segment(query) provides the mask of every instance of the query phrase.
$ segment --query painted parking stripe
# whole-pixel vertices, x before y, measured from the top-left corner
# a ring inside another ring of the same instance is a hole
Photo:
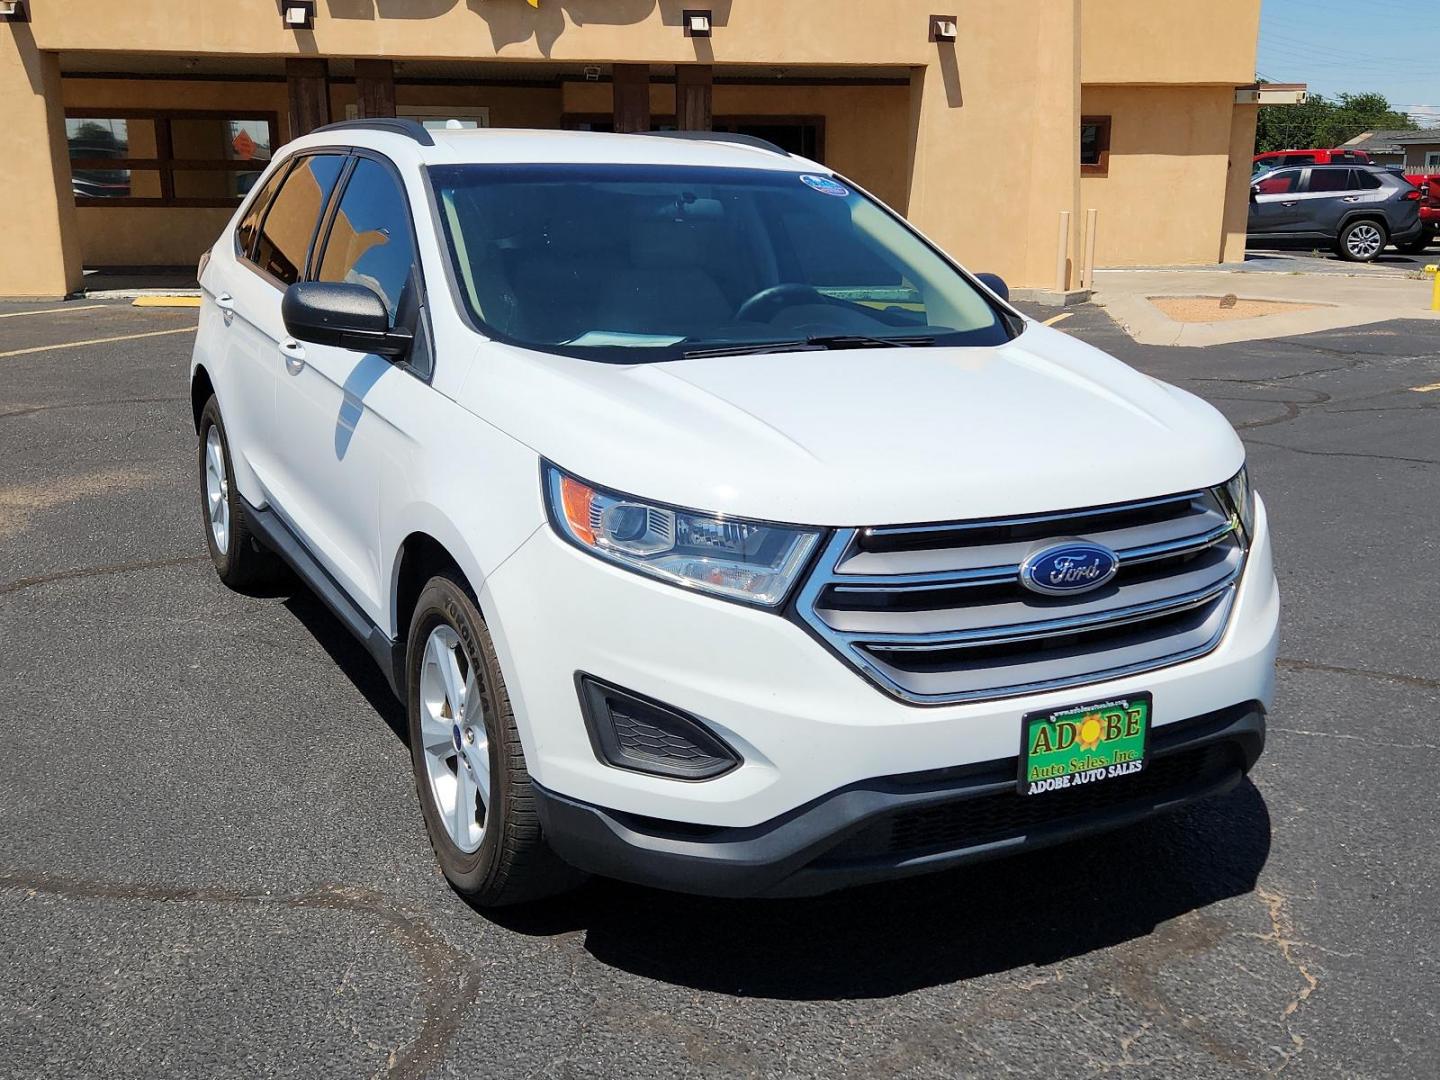
[[[0,359],[52,351],[169,335],[196,332],[197,326],[184,327],[157,331],[54,344],[0,352]]]
[[[1070,317],[1074,313],[1068,312],[1064,312],[1043,321],[1043,325],[1048,326],[1052,326]]]
[[[1414,392],[1426,393],[1427,392],[1440,391],[1440,381],[1432,384],[1409,388]]]
[[[68,306],[48,309],[16,312],[0,313],[0,318],[9,318],[90,310],[112,306],[104,304],[90,304],[92,305]]]

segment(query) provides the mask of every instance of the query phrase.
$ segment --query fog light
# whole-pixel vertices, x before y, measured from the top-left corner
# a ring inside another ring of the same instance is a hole
[[[583,674],[577,674],[576,681],[588,733],[597,758],[612,767],[675,779],[695,781],[713,779],[739,766],[741,758],[698,720],[678,710]]]

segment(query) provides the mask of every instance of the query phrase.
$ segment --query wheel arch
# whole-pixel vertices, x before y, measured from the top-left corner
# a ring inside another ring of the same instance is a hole
[[[463,550],[452,540],[448,543],[433,534],[439,530],[415,529],[407,534],[396,551],[390,591],[391,617],[395,640],[403,648],[408,636],[411,618],[421,592],[428,580],[440,573],[453,572],[477,604],[481,583],[477,581],[477,576],[465,567]]]
[[[192,408],[192,416],[196,433],[199,433],[202,413],[209,398],[215,394],[214,384],[209,373],[203,364],[197,364],[191,374],[190,393]]]
[[[1371,209],[1355,209],[1347,212],[1340,222],[1340,231],[1361,220],[1368,220],[1380,225],[1388,238],[1392,231],[1388,220],[1382,211]]]

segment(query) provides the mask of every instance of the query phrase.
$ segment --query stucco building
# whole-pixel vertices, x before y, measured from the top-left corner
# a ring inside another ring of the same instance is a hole
[[[882,197],[975,269],[996,271],[1018,287],[1074,287],[1084,252],[1086,210],[1098,209],[1094,256],[1099,266],[1212,263],[1242,253],[1255,119],[1252,86],[1260,0],[1052,0],[947,6],[930,0],[296,0],[16,0],[0,4],[0,101],[5,105],[6,152],[0,158],[0,295],[56,296],[78,289],[83,266],[188,266],[208,246],[268,158],[285,140],[334,119],[395,114],[427,120],[547,128],[714,128],[756,133],[820,160]],[[1073,223],[1061,260],[1059,223],[1062,211]]]

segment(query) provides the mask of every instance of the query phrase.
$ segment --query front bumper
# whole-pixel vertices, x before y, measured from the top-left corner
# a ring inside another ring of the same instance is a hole
[[[1258,504],[1254,537],[1228,627],[1217,648],[1200,658],[1148,672],[1044,693],[947,705],[915,706],[890,697],[785,617],[677,588],[601,562],[541,528],[488,579],[479,599],[497,648],[531,776],[550,796],[549,804],[594,807],[620,821],[642,818],[701,828],[757,829],[879,777],[901,777],[962,768],[985,770],[1016,755],[1023,714],[1148,691],[1152,696],[1155,740],[1165,739],[1167,727],[1248,701],[1268,708],[1273,691],[1278,602],[1263,504]],[[744,763],[714,779],[691,783],[612,767],[599,760],[583,721],[575,680],[579,671],[700,718]]]
[[[1266,713],[1259,702],[1249,702],[1156,730],[1145,772],[1069,792],[1024,797],[1016,791],[1016,757],[965,767],[868,780],[837,791],[769,822],[747,828],[696,828],[613,811],[538,789],[537,806],[548,842],[560,856],[578,868],[607,877],[675,891],[727,897],[806,896],[860,884],[945,869],[991,857],[1049,845],[1132,822],[1230,788],[1249,770],[1263,749]]]

